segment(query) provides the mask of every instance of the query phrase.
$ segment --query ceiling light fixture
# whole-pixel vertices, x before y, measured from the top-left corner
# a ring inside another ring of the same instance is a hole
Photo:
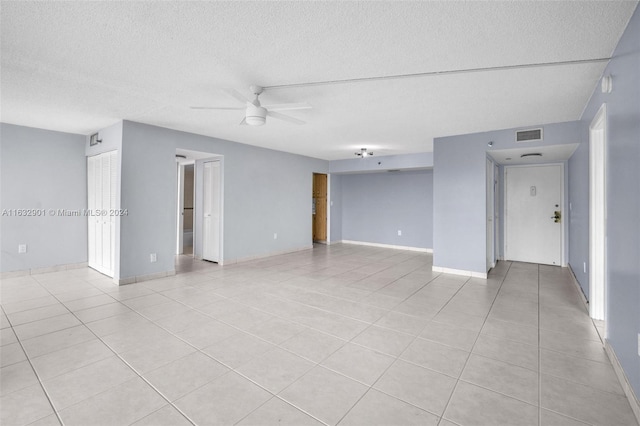
[[[373,152],[369,152],[368,153],[367,148],[361,148],[361,151],[355,153],[356,156],[360,156],[361,158],[365,158],[368,156],[373,156]]]
[[[523,158],[528,157],[542,157],[542,153],[525,153],[527,154],[523,154],[519,157]]]

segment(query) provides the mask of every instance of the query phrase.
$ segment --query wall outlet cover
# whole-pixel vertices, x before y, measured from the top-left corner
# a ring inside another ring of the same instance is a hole
[[[25,244],[19,244],[18,249],[18,253],[22,254],[27,252],[27,245]]]
[[[151,253],[150,256],[150,262],[152,263],[157,261],[157,254],[155,253]]]

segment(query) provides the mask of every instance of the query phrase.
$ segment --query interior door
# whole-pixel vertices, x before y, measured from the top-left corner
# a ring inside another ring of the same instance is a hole
[[[327,239],[327,174],[313,174],[313,202],[314,204],[312,221],[313,235],[313,241],[318,241],[325,242]]]
[[[116,214],[112,211],[116,209],[117,191],[117,151],[112,151],[87,158],[87,167],[88,207],[89,211],[88,220],[88,265],[99,272],[112,277],[114,273],[115,263]]]
[[[215,262],[219,262],[220,250],[220,218],[221,196],[220,173],[220,161],[209,161],[204,163],[203,174],[203,259]]]
[[[505,222],[506,234],[505,257],[510,260],[553,265],[562,265],[562,220],[562,196],[563,174],[561,165],[537,165],[535,166],[509,167],[505,168],[505,198],[506,211]]]

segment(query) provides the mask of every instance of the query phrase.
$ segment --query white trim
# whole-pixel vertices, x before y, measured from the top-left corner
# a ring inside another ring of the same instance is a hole
[[[636,396],[632,387],[629,382],[627,377],[617,357],[613,348],[610,344],[608,339],[605,339],[604,348],[607,354],[623,390],[629,402],[629,403],[639,425],[640,423],[640,402]]]
[[[519,165],[504,166],[504,178],[503,211],[503,248],[504,258],[508,260],[507,243],[507,224],[508,220],[507,211],[507,170],[513,168],[535,167],[554,166],[556,165],[561,167],[561,182],[560,195],[561,201],[560,209],[562,213],[561,226],[561,264],[556,266],[568,267],[565,253],[566,243],[565,233],[566,229],[565,224],[568,219],[568,212],[566,211],[565,194],[565,170],[564,163],[557,163],[553,162],[551,163],[529,164]]]
[[[131,277],[129,278],[119,279],[117,282],[119,286],[148,281],[176,275],[176,270],[170,270],[166,271],[149,274]]]
[[[329,245],[331,241],[330,242],[331,236],[331,225],[330,227],[331,219],[331,175],[328,173],[326,173],[327,179],[327,186],[326,209],[327,213],[326,230],[326,239],[324,244]]]
[[[449,268],[442,267],[432,266],[432,271],[435,272],[465,276],[476,278],[487,279],[487,272],[483,273],[472,271]]]
[[[61,265],[57,265],[46,267],[35,268],[22,270],[10,271],[0,273],[0,279],[7,279],[25,276],[56,272],[68,270],[79,269],[88,267],[88,262],[81,262],[79,263],[65,264]]]
[[[414,247],[410,246],[405,246],[385,244],[368,242],[349,240],[341,240],[342,243],[347,244],[360,245],[376,247],[404,250],[412,251],[429,253],[433,253],[433,249],[429,248]]]
[[[605,321],[606,313],[606,287],[607,261],[606,238],[606,177],[607,123],[607,106],[603,103],[589,126],[589,288],[590,308],[589,313],[592,318]]]
[[[224,265],[228,265],[233,264],[242,263],[265,258],[304,251],[313,249],[313,244],[308,246],[300,247],[300,248],[271,252],[264,254],[254,256],[250,256],[242,258],[232,259],[225,259],[224,261]],[[217,264],[222,265],[223,263],[220,262]]]
[[[576,289],[576,290],[580,295],[581,300],[587,312],[589,311],[589,303],[579,282],[578,281],[571,265],[569,263],[568,267],[571,274],[572,280]]]

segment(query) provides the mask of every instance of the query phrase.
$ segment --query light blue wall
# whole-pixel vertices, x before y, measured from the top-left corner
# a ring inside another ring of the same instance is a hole
[[[74,210],[87,208],[85,136],[0,123],[0,209],[65,209]],[[1,249],[0,271],[5,272],[49,267],[87,262],[87,217],[65,217],[53,216],[47,212],[45,216],[31,217],[0,216]],[[18,254],[18,244],[27,244],[28,253]]]
[[[423,153],[381,156],[377,155],[365,158],[356,157],[351,159],[339,160],[334,160],[329,162],[329,173],[350,173],[380,171],[398,169],[406,170],[411,169],[423,169],[433,167],[433,153],[429,152]]]
[[[432,214],[432,197],[433,173],[430,169],[419,171],[407,171],[341,175],[342,209],[342,239],[347,240],[422,248],[432,248],[432,233],[433,229]],[[402,230],[402,236],[397,235],[398,230]]]
[[[224,155],[224,262],[311,247],[311,197],[313,172],[326,173],[328,168],[326,161],[250,146],[228,141],[133,122],[125,121],[123,127],[122,160],[122,186],[121,207],[128,209],[129,215],[121,219],[121,262],[120,279],[174,270],[176,212],[176,182],[175,149],[179,148]],[[157,253],[157,263],[149,263],[149,253]],[[273,238],[274,233],[278,233],[278,239]]]
[[[330,201],[330,242],[337,242],[342,240],[342,213],[343,209],[342,202],[342,175],[336,174],[331,174],[329,177]]]
[[[486,187],[485,178],[487,149],[509,149],[523,146],[514,142],[516,129],[506,129],[482,133],[436,138],[434,144],[434,231],[433,239],[434,248],[434,266],[480,273],[486,273]],[[530,127],[544,127],[544,141],[529,143],[525,146],[533,148],[540,146],[577,143],[579,139],[578,122],[566,122]],[[493,141],[493,147],[488,147],[488,141]]]
[[[571,235],[571,262],[582,287],[588,293],[588,276],[577,272],[584,261],[588,260],[588,150],[588,127],[602,103],[606,103],[608,116],[606,189],[607,193],[607,269],[606,318],[609,340],[637,396],[640,395],[640,357],[638,353],[638,334],[640,330],[640,188],[640,72],[640,9],[637,8],[628,25],[605,71],[613,77],[613,91],[609,94],[602,94],[598,86],[586,107],[580,122],[581,146],[570,161],[572,187],[570,198],[573,204]]]

